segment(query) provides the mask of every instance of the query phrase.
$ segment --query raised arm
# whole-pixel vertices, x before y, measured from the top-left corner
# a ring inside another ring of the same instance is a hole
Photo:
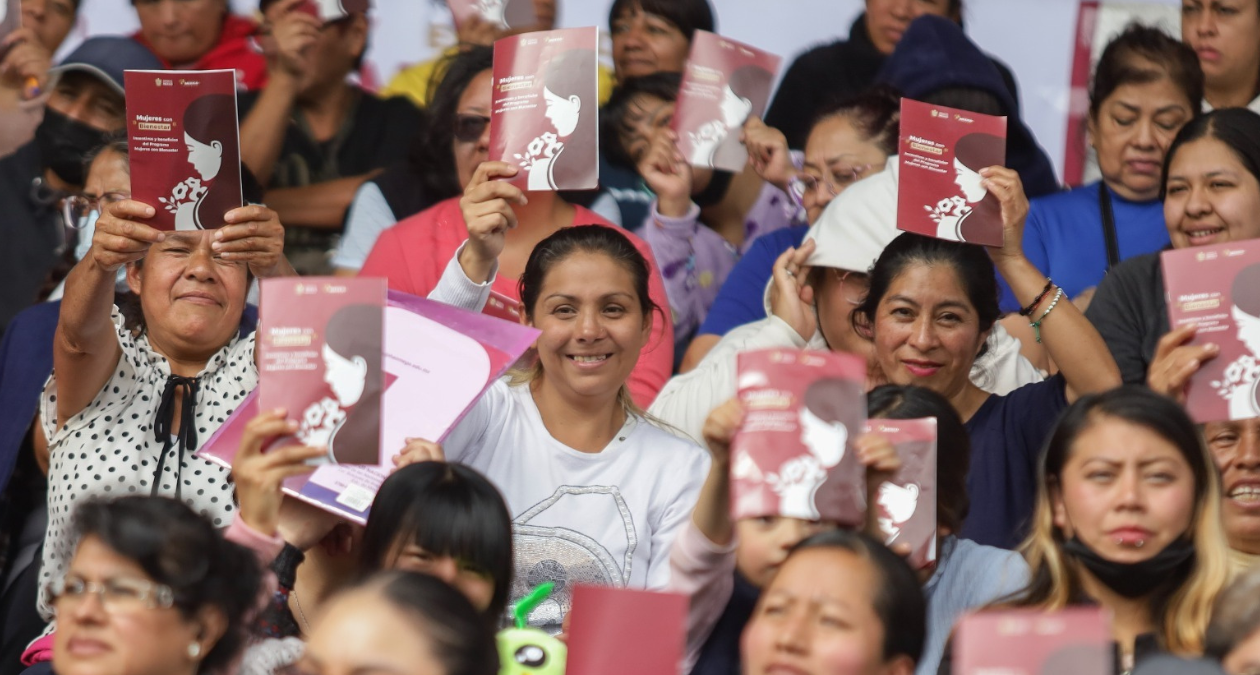
[[[1028,203],[1018,173],[1011,169],[1002,167],[990,167],[981,171],[985,187],[1000,200],[1003,223],[1003,246],[989,249],[989,253],[998,271],[1006,280],[1021,308],[1035,304],[1028,317],[1036,335],[1066,380],[1068,402],[1074,401],[1080,395],[1106,390],[1121,385],[1120,372],[1105,343],[1095,328],[1057,286],[1042,295],[1047,283],[1046,277],[1024,256],[1022,241],[1024,224],[1028,213]]]
[[[53,361],[57,380],[57,428],[86,407],[108,381],[122,354],[111,317],[117,270],[126,264],[143,258],[151,244],[165,240],[165,234],[143,223],[155,213],[151,206],[130,199],[108,205],[96,223],[91,249],[67,275],[59,320],[54,339]]]

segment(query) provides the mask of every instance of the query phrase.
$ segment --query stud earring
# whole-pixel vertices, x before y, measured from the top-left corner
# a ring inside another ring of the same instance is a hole
[[[201,654],[201,645],[197,642],[191,642],[187,648],[188,654],[191,659],[198,659]]]

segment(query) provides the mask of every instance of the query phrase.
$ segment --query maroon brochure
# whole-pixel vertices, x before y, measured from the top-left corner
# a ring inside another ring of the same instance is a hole
[[[639,675],[676,673],[683,656],[688,598],[681,594],[599,586],[579,585],[574,588],[567,640],[568,652],[567,675]]]
[[[681,83],[672,125],[677,134],[680,153],[694,166],[737,172],[742,171],[748,159],[747,150],[740,140],[743,123],[750,117],[761,117],[767,105],[780,63],[780,57],[739,42],[705,31],[696,31]]]
[[[954,632],[955,646],[953,672],[959,675],[988,675],[994,673],[1005,675],[1113,675],[1114,665],[1113,646],[1108,616],[1100,607],[1076,607],[1053,612],[1031,609],[983,611],[965,616],[959,622]]]
[[[1186,408],[1196,422],[1249,419],[1260,416],[1260,253],[1260,240],[1245,241],[1164,251],[1161,255],[1167,298],[1169,325],[1174,329],[1191,322],[1199,325],[1192,345],[1214,343],[1220,347],[1219,355],[1205,362],[1192,377],[1188,389]]]
[[[776,349],[766,349],[738,354],[738,395],[746,414],[731,447],[732,511],[734,519],[775,515],[811,520],[825,519],[851,526],[862,524],[866,510],[865,475],[853,443],[866,421],[865,363],[861,358],[842,353]]]
[[[926,568],[937,560],[937,491],[937,424],[934,418],[898,420],[873,419],[868,421],[866,431],[881,434],[892,442],[903,465],[893,478],[880,486],[874,502],[878,510],[876,520],[888,546],[906,545],[911,549],[907,561],[916,569]]]
[[[125,72],[126,110],[132,193],[132,199],[151,205],[157,213],[147,224],[159,230],[194,230],[218,228],[224,224],[223,214],[243,205],[237,113],[235,70],[191,71],[129,71]]]
[[[502,30],[506,30],[530,27],[538,23],[534,8],[534,0],[447,0],[447,5],[451,12],[457,29],[465,23],[475,17]]]
[[[262,280],[257,340],[259,375],[259,404],[263,410],[283,408],[300,424],[294,439],[304,445],[328,448],[328,456],[323,463],[381,465],[381,396],[385,386],[383,375],[384,310],[387,284],[382,278],[292,277]]]
[[[596,189],[598,181],[598,28],[590,27],[527,33],[498,40],[494,46],[493,84],[489,160],[506,162],[517,167],[519,172],[510,182],[527,191]]]
[[[1000,247],[1002,241],[1002,224],[1000,202],[983,187],[979,171],[990,166],[1005,165],[1006,118],[965,111],[903,98],[901,102],[898,205],[898,229],[943,239]]]

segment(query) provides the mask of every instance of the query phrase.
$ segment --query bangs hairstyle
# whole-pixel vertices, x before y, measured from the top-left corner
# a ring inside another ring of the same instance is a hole
[[[1194,565],[1181,585],[1168,585],[1156,591],[1151,600],[1151,618],[1166,649],[1180,655],[1201,654],[1214,603],[1228,580],[1227,545],[1221,521],[1221,489],[1216,468],[1196,428],[1183,409],[1172,400],[1142,387],[1131,385],[1079,398],[1062,416],[1051,435],[1038,468],[1038,490],[1030,535],[1020,548],[1030,567],[1030,585],[1010,604],[1054,611],[1080,602],[1084,595],[1077,562],[1063,550],[1064,534],[1054,523],[1051,490],[1058,488],[1064,468],[1079,437],[1096,424],[1110,419],[1140,426],[1175,446],[1193,471],[1196,504],[1188,533],[1195,545]]]
[[[1226,108],[1213,111],[1195,118],[1183,126],[1171,144],[1166,155],[1161,177],[1160,200],[1165,200],[1171,164],[1176,154],[1184,144],[1205,138],[1212,138],[1223,143],[1255,178],[1260,182],[1260,115],[1245,108]]]
[[[652,333],[660,329],[660,322],[670,320],[650,297],[650,283],[651,269],[645,257],[619,229],[600,225],[579,225],[560,229],[537,244],[531,253],[518,285],[518,292],[525,317],[532,323],[545,279],[555,267],[573,255],[582,253],[604,255],[630,273],[645,322],[657,314]],[[541,362],[536,359],[533,368],[527,371],[513,370],[509,384],[516,386],[532,382],[542,374]],[[645,418],[645,413],[634,403],[627,387],[623,384],[617,398],[627,412]]]
[[[641,97],[652,97],[667,103],[676,102],[681,80],[681,73],[659,72],[639,77],[628,78],[616,86],[608,101],[600,110],[600,143],[610,162],[616,165],[635,170],[635,163],[629,152],[622,144],[622,136],[629,133],[631,129],[626,119],[631,104]]]
[[[439,556],[448,555],[485,572],[494,584],[492,598],[484,615],[493,625],[505,611],[511,586],[513,563],[511,518],[501,494],[487,479],[475,470],[460,464],[441,462],[419,462],[396,470],[382,485],[373,503],[364,534],[360,560],[363,575],[383,570],[390,562],[389,557],[404,546],[413,544]]]
[[[1166,77],[1187,97],[1193,115],[1200,115],[1204,93],[1204,77],[1197,55],[1188,45],[1171,37],[1159,29],[1132,22],[1107,45],[1097,65],[1089,95],[1089,115],[1096,120],[1101,104],[1119,87],[1132,84],[1137,85],[1157,82]]]
[[[619,18],[637,8],[643,12],[661,17],[679,29],[690,43],[693,39],[696,29],[716,33],[716,18],[712,7],[707,0],[615,0],[609,14],[609,33],[615,32],[614,25]]]
[[[874,592],[873,607],[883,627],[882,657],[886,662],[898,656],[907,656],[917,664],[921,657],[926,635],[926,604],[922,588],[916,576],[904,559],[865,533],[836,529],[813,535],[793,547],[784,565],[801,552],[813,549],[835,549],[849,552],[870,564],[875,571],[880,586]],[[762,592],[762,600],[768,596]]]
[[[262,571],[253,553],[241,546],[225,540],[215,526],[181,502],[163,497],[130,496],[111,500],[89,500],[78,506],[74,516],[74,528],[79,542],[93,536],[114,552],[136,563],[153,582],[168,586],[173,592],[174,606],[185,619],[192,619],[204,608],[215,608],[222,613],[226,624],[224,633],[198,665],[197,673],[213,673],[225,670],[245,646],[248,636],[246,617],[253,613],[256,599],[262,587]]]

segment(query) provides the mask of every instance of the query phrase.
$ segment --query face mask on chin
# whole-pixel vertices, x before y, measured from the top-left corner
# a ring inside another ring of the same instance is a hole
[[[43,118],[35,133],[35,141],[42,157],[43,165],[68,184],[75,186],[83,186],[86,171],[83,160],[90,152],[103,144],[108,137],[108,133],[73,119],[47,106]]]
[[[1064,550],[1073,556],[1096,578],[1113,591],[1127,598],[1139,598],[1148,595],[1165,583],[1179,582],[1189,573],[1195,559],[1195,549],[1193,541],[1185,538],[1178,538],[1153,557],[1137,563],[1118,563],[1105,559],[1078,538],[1074,537],[1063,544]]]

